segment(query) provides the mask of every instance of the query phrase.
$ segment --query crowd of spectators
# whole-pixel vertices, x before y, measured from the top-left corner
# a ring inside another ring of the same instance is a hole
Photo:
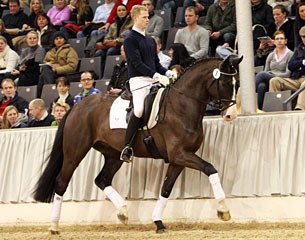
[[[80,59],[76,49],[68,42],[68,38],[87,38],[84,50],[86,57],[101,57],[100,71],[103,76],[107,55],[121,55],[123,60],[115,67],[106,93],[120,95],[124,90],[128,79],[127,64],[124,53],[123,42],[133,24],[129,14],[132,7],[136,4],[141,4],[149,10],[149,24],[145,33],[154,37],[160,62],[165,68],[176,70],[179,74],[200,58],[217,56],[224,57],[231,54],[235,54],[238,50],[236,23],[235,0],[197,0],[193,1],[141,0],[107,0],[99,6],[93,9],[88,0],[55,0],[53,7],[46,11],[42,0],[21,1],[15,0],[10,0],[1,5],[0,15],[6,7],[9,11],[0,18],[0,79],[3,96],[0,102],[0,121],[3,128],[12,128],[30,126],[39,126],[46,124],[58,125],[63,114],[85,97],[102,91],[94,87],[94,70],[78,74],[82,88],[79,94],[72,96],[69,92],[69,74],[77,73]],[[256,84],[258,95],[258,105],[261,110],[265,92],[269,90],[269,83],[272,79],[271,91],[285,89],[276,87],[274,77],[283,78],[294,77],[297,67],[303,69],[304,62],[296,62],[305,47],[304,40],[305,33],[299,30],[305,25],[305,1],[299,0],[250,0],[252,9],[253,43],[255,64],[264,66],[264,71],[256,75]],[[164,48],[168,32],[163,30],[166,23],[162,17],[156,13],[155,9],[161,10],[171,8],[174,20],[178,7],[182,7],[183,17],[175,24],[171,22],[171,27],[178,27],[173,43]],[[55,84],[59,96],[52,102],[51,106],[46,106],[41,96],[44,84]],[[18,95],[18,86],[31,86],[37,84],[37,99],[33,99],[30,103]],[[302,86],[302,75],[298,76],[300,84],[288,89],[296,89]],[[298,104],[297,109],[303,109],[304,104]],[[200,18],[205,20],[199,22]]]

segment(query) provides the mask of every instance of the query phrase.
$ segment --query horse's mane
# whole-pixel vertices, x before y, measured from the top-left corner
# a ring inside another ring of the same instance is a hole
[[[194,62],[185,68],[179,76],[175,82],[176,82],[192,68],[196,65],[200,64],[202,62],[210,60],[223,60],[222,58],[212,57],[204,57],[206,58],[202,58],[198,59]]]

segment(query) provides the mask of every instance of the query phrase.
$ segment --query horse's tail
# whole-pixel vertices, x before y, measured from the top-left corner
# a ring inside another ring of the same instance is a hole
[[[63,162],[64,155],[63,150],[63,136],[65,123],[67,118],[70,111],[68,111],[65,115],[60,124],[58,128],[51,152],[47,159],[48,161],[47,165],[43,172],[43,173],[39,179],[34,191],[34,196],[33,196],[36,201],[45,202],[51,202],[55,193],[55,189],[56,179],[61,169]]]

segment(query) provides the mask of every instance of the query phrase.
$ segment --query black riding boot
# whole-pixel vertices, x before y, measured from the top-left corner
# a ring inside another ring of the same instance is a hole
[[[133,157],[133,152],[132,145],[136,134],[139,127],[140,122],[140,118],[136,117],[133,112],[131,114],[126,131],[125,140],[125,147],[122,151],[120,158],[120,160],[127,162],[131,162]]]

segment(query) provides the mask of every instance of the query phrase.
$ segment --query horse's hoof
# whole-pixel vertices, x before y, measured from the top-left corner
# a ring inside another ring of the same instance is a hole
[[[48,229],[51,235],[59,235],[60,233],[58,229],[55,229],[51,227]]]
[[[218,218],[224,221],[229,221],[231,218],[230,212],[228,211],[223,212],[221,211],[217,211],[217,214]]]
[[[120,208],[122,209],[120,209],[118,214],[117,215],[118,219],[124,224],[126,224],[124,225],[128,224],[128,214],[127,207],[126,205],[122,207]]]
[[[154,221],[155,225],[156,223],[157,228],[156,233],[161,234],[165,232],[166,232],[166,228],[161,220],[157,220],[159,221]]]

